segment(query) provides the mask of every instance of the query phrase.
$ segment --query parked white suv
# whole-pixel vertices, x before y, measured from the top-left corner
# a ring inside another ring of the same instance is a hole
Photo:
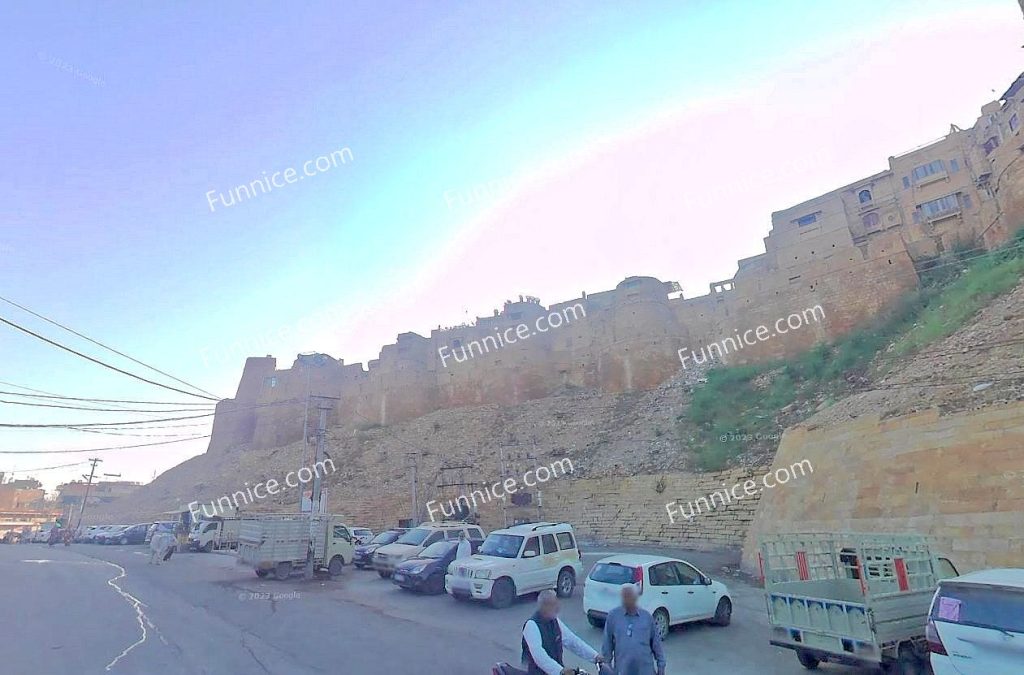
[[[1015,673],[1024,672],[1024,569],[990,569],[941,580],[932,601],[926,631],[932,669],[935,675],[959,675]]]
[[[428,521],[407,531],[393,543],[382,546],[374,552],[372,566],[382,578],[389,578],[398,564],[417,555],[427,547],[440,541],[457,541],[463,531],[467,539],[479,542],[483,540],[484,534],[479,526],[462,522],[453,522],[449,521],[433,522]]]
[[[555,589],[560,597],[570,597],[583,571],[580,554],[571,524],[531,523],[493,531],[485,540],[475,556],[452,562],[445,577],[445,590],[458,600],[470,599],[487,600],[496,608],[508,607],[517,596],[546,589]]]
[[[612,608],[620,605],[621,585],[627,583],[636,584],[640,593],[638,605],[653,615],[655,626],[663,640],[668,636],[670,626],[695,621],[708,620],[723,627],[731,621],[732,603],[728,588],[723,584],[713,580],[688,562],[661,556],[622,554],[600,559],[591,570],[584,586],[583,608],[591,625],[601,628]]]

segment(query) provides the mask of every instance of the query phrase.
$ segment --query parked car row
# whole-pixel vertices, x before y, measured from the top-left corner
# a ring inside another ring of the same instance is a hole
[[[484,537],[480,526],[459,522],[424,523],[413,529],[393,529],[378,534],[370,543],[356,547],[354,563],[358,569],[373,569],[402,589],[426,593],[446,593],[458,601],[481,600],[496,608],[508,607],[519,596],[551,588],[562,598],[571,596],[583,574],[582,554],[572,525],[564,523],[529,523],[496,530]],[[584,581],[583,608],[590,623],[600,628],[611,609],[619,604],[621,584],[632,583],[639,589],[641,606],[651,612],[660,635],[666,638],[671,626],[696,621],[707,621],[725,627],[731,622],[732,600],[728,588],[685,561],[663,556],[621,554],[598,560]],[[462,558],[456,558],[460,538],[468,539],[472,554]]]

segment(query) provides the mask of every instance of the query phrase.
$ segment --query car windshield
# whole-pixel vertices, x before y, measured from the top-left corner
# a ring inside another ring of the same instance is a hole
[[[633,582],[635,568],[616,563],[598,563],[594,567],[590,574],[589,579],[596,582],[620,585]]]
[[[384,532],[377,535],[372,539],[371,543],[384,545],[395,542],[399,537],[400,533],[394,532]]]
[[[441,541],[433,544],[424,549],[419,555],[419,557],[424,558],[440,559],[445,557],[448,553],[458,545],[456,541]]]
[[[523,541],[523,537],[514,535],[502,534],[490,534],[483,543],[479,550],[479,554],[507,558],[516,558]]]
[[[395,543],[402,544],[419,545],[428,537],[431,532],[431,530],[424,528],[414,528],[400,537]]]

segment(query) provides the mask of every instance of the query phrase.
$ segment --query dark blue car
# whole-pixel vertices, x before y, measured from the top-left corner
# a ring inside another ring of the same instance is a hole
[[[364,569],[372,567],[373,554],[379,547],[393,543],[403,534],[407,531],[405,528],[395,528],[378,534],[367,544],[356,546],[354,550],[353,564],[359,569]]]
[[[450,563],[455,560],[458,545],[458,541],[450,540],[437,542],[422,550],[417,557],[404,561],[397,566],[392,576],[392,581],[404,589],[420,591],[426,593],[438,594],[445,591],[445,574]],[[481,542],[477,540],[470,540],[472,554],[477,551]]]

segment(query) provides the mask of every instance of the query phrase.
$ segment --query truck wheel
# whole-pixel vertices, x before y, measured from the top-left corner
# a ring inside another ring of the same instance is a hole
[[[279,562],[276,566],[274,571],[275,573],[275,578],[279,580],[285,580],[291,575],[292,567],[291,562]]]
[[[268,570],[257,568],[254,569],[256,576],[260,578],[264,578],[269,574]]]
[[[341,575],[344,567],[344,560],[341,555],[335,555],[330,561],[328,567],[328,571],[331,577],[337,577]]]
[[[923,675],[929,671],[925,669],[915,652],[912,645],[904,644],[900,646],[897,659],[886,664],[884,672],[896,675]]]
[[[514,585],[510,579],[506,578],[501,578],[494,583],[491,593],[490,602],[491,606],[497,609],[502,609],[510,606],[513,602],[516,596]]]
[[[214,549],[214,542],[211,540],[205,544],[203,548],[203,552],[208,553],[212,552]]]
[[[820,660],[804,650],[797,650],[796,654],[799,662],[805,668],[811,670],[817,669],[820,663]]]

